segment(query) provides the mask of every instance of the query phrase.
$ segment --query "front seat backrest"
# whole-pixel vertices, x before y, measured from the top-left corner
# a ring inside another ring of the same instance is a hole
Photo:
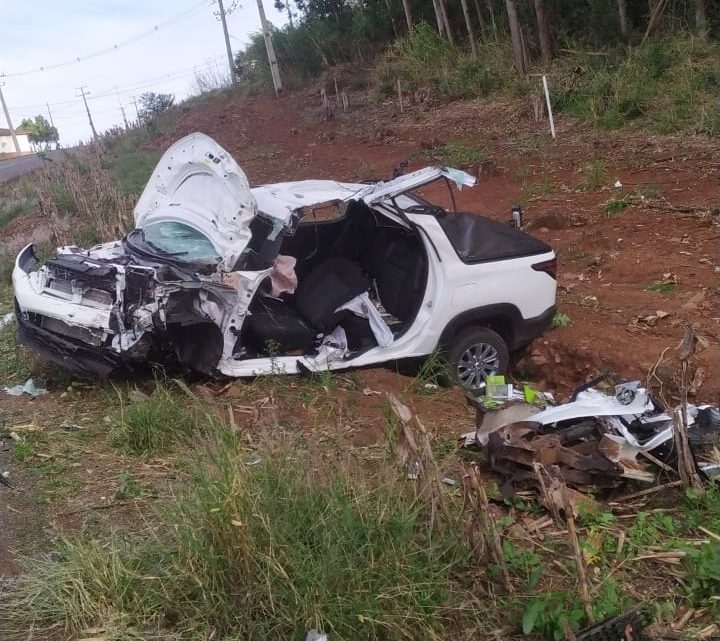
[[[317,330],[327,333],[338,325],[345,312],[335,313],[338,308],[370,288],[370,284],[359,264],[342,257],[333,257],[327,259],[311,270],[311,272],[301,280],[295,294],[295,306],[304,318]]]

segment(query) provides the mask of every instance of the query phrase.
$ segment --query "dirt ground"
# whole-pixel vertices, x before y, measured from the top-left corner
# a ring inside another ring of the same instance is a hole
[[[199,130],[210,135],[233,154],[253,184],[308,178],[333,178],[354,181],[391,177],[394,168],[407,161],[409,170],[431,163],[442,154],[450,165],[458,147],[477,150],[467,169],[479,177],[478,187],[460,192],[458,207],[508,221],[512,204],[522,203],[529,230],[553,246],[559,257],[558,308],[568,321],[535,342],[518,363],[514,373],[563,399],[575,387],[605,370],[623,379],[646,379],[653,370],[670,379],[677,372],[673,354],[689,323],[698,337],[692,372],[692,396],[698,401],[720,403],[718,171],[716,145],[704,138],[657,137],[639,133],[592,131],[580,122],[560,117],[555,141],[547,134],[547,125],[510,106],[472,101],[441,105],[407,105],[403,114],[395,102],[380,104],[351,95],[351,109],[324,120],[317,94],[304,92],[277,99],[236,97],[211,100],[191,110],[182,109],[172,128],[149,145],[161,150],[183,135]],[[158,469],[168,470],[163,461],[133,462],[109,450],[102,428],[103,402],[91,388],[77,387],[70,395],[57,385],[48,395],[32,401],[0,395],[0,409],[10,426],[36,424],[45,432],[40,462],[48,473],[81,477],[73,489],[39,500],[20,465],[10,463],[9,442],[0,453],[0,468],[10,469],[15,491],[0,487],[0,576],[17,573],[17,555],[33,551],[39,535],[49,541],[63,532],[84,527],[89,512],[100,530],[122,521],[122,512],[102,508],[117,493],[119,473],[130,467],[153,483]],[[452,444],[458,435],[472,428],[473,414],[458,389],[418,394],[412,379],[387,368],[375,368],[342,377],[339,387],[303,404],[293,413],[264,390],[250,392],[250,384],[235,381],[227,390],[214,382],[197,388],[214,405],[233,408],[234,418],[244,429],[257,429],[257,406],[284,407],[284,423],[322,438],[341,438],[358,447],[382,447],[386,390],[402,394],[435,436]],[[32,234],[42,236],[42,221],[32,213],[0,231],[0,240],[13,248]],[[143,518],[154,494],[119,507]],[[327,426],[328,406],[338,406],[342,420]],[[291,380],[283,393],[298,396],[301,384]],[[68,421],[88,431],[59,427]]]
[[[716,146],[706,138],[655,136],[640,133],[593,131],[575,120],[559,118],[556,141],[547,134],[547,126],[510,107],[476,101],[437,106],[415,106],[402,113],[394,102],[363,105],[324,121],[317,96],[306,94],[270,99],[218,101],[180,115],[173,129],[156,142],[160,149],[193,130],[208,133],[233,153],[253,183],[316,177],[353,180],[390,177],[394,168],[407,161],[411,170],[428,163],[448,140],[478,150],[479,161],[466,168],[479,177],[478,187],[461,192],[457,207],[508,221],[512,204],[522,203],[531,232],[551,244],[559,255],[558,309],[570,318],[569,325],[554,330],[535,344],[520,368],[556,392],[566,392],[602,369],[627,379],[645,379],[668,347],[667,358],[683,336],[685,326],[691,324],[699,338],[694,391],[701,400],[718,403],[720,387],[718,277],[720,270],[718,214],[720,203]],[[616,212],[612,207],[615,201],[628,205]]]

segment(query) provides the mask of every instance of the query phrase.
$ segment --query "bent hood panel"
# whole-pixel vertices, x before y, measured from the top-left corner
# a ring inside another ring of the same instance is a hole
[[[151,224],[169,221],[183,223],[200,231],[213,243],[221,258],[223,269],[231,270],[251,238],[250,223],[257,213],[257,204],[252,194],[246,175],[228,152],[208,136],[201,133],[193,133],[174,143],[160,159],[134,210],[135,226],[140,229]]]

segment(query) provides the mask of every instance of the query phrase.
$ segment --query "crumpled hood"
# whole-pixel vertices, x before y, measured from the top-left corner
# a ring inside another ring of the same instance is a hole
[[[134,209],[135,226],[140,229],[154,223],[171,221],[185,224],[204,234],[213,244],[222,260],[222,268],[227,271],[231,271],[251,238],[250,224],[257,213],[257,205],[245,174],[229,153],[208,136],[201,133],[193,133],[176,142],[162,156]]]

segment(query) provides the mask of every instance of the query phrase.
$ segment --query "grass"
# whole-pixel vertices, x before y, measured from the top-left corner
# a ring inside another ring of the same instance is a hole
[[[62,540],[55,554],[27,563],[26,573],[10,587],[0,607],[10,638],[25,638],[30,630],[41,632],[58,627],[73,635],[101,623],[108,638],[173,638],[301,639],[313,627],[341,640],[435,638],[473,613],[473,607],[462,596],[454,577],[469,562],[471,552],[453,523],[430,530],[425,507],[402,477],[379,484],[361,465],[347,462],[315,466],[308,453],[297,451],[274,452],[257,465],[247,466],[238,438],[217,424],[193,463],[193,481],[162,514],[166,525],[142,537],[118,531],[103,539],[83,537]]]
[[[660,133],[700,133],[709,136],[720,136],[720,107],[716,100],[720,82],[720,43],[702,41],[689,32],[671,39],[651,42],[630,51],[623,45],[607,51],[601,56],[577,52],[555,59],[552,92],[553,108],[556,113],[565,113],[608,129],[639,127]],[[378,93],[385,97],[394,96],[398,77],[409,93],[421,90],[452,100],[490,96],[507,96],[527,102],[528,88],[508,62],[512,57],[509,41],[489,39],[479,43],[481,64],[447,42],[429,25],[420,23],[409,37],[396,41],[374,71]]]
[[[557,187],[553,182],[551,176],[547,175],[544,175],[540,181],[527,185],[523,187],[523,195],[526,200],[531,200],[535,198],[543,197],[551,195],[557,191]]]
[[[615,215],[619,213],[634,203],[633,198],[628,195],[623,195],[622,197],[614,198],[607,202],[602,207],[602,211],[605,216],[608,217]]]
[[[606,185],[608,176],[607,165],[603,160],[595,160],[581,167],[582,180],[579,185],[580,189],[585,191],[598,189]]]
[[[486,155],[482,150],[464,143],[455,141],[442,144],[428,151],[427,155],[429,160],[434,162],[438,162],[443,165],[460,168],[464,168],[481,163],[486,159]]]
[[[720,69],[717,64],[720,48],[717,43],[706,43],[687,33],[670,40],[651,42],[628,53],[624,47],[609,52],[607,56],[574,55],[558,61],[558,76],[553,97],[555,109],[592,122],[603,128],[614,129],[632,126],[641,126],[660,133],[675,133],[683,131],[714,136],[720,135],[720,110],[715,99],[720,83]]]
[[[441,388],[447,385],[450,375],[450,370],[447,361],[441,351],[436,348],[432,353],[422,360],[412,383],[411,387],[414,392],[419,395],[431,395],[436,393]]]
[[[113,176],[121,194],[128,196],[139,196],[142,192],[156,165],[160,158],[160,152],[138,150],[126,152],[113,158],[108,162],[107,167]]]
[[[32,184],[28,178],[21,178],[19,179],[0,184],[0,229],[4,228],[13,220],[19,216],[28,212],[38,205],[37,204]]]
[[[436,30],[426,23],[416,24],[411,36],[398,40],[385,56],[376,69],[377,87],[378,93],[383,96],[394,96],[396,92],[396,82],[400,77],[405,91],[412,92],[423,89],[452,100],[482,96],[500,92],[519,93],[523,83],[506,60],[511,58],[509,41],[486,41],[478,44],[482,66],[468,54],[452,46],[438,34]]]
[[[110,434],[111,443],[134,454],[148,455],[166,451],[179,442],[186,440],[195,435],[201,423],[197,407],[185,407],[165,382],[157,380],[154,390],[150,396],[131,402],[127,402],[120,391],[117,392],[121,399],[120,410],[114,420]]]
[[[678,284],[674,282],[665,281],[663,282],[659,282],[653,283],[644,288],[645,290],[654,292],[663,293],[668,293],[674,291],[677,285]]]
[[[24,349],[16,343],[15,332],[16,330],[14,321],[0,330],[0,384],[3,386],[11,386],[25,381],[31,374],[30,363],[23,353]],[[5,311],[11,308],[0,305],[0,316],[4,315]]]

